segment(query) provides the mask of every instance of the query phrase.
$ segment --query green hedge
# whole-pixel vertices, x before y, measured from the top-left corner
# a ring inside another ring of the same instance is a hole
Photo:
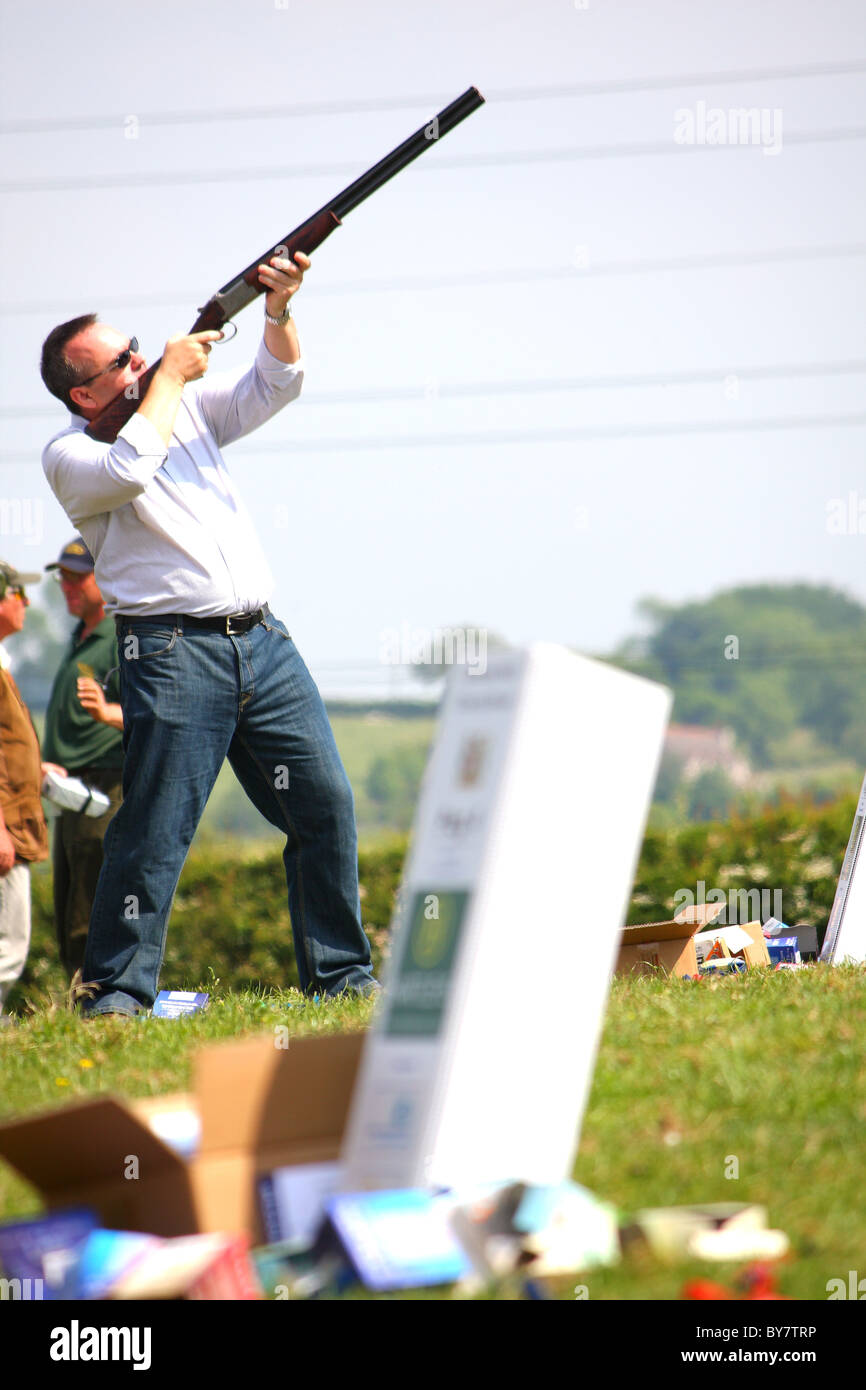
[[[653,921],[671,916],[676,892],[704,881],[706,888],[782,890],[782,917],[790,924],[809,923],[818,927],[820,939],[828,917],[854,813],[855,799],[848,797],[821,807],[790,800],[753,819],[648,831],[642,849],[627,921]],[[172,915],[162,979],[165,988],[206,986],[215,975],[224,988],[286,987],[298,984],[281,855],[271,852],[261,858],[238,860],[227,847],[223,852],[194,852],[185,866]],[[387,949],[388,928],[406,847],[406,836],[359,854],[363,917],[378,970]],[[34,930],[30,957],[24,978],[9,1002],[14,1007],[27,997],[38,1004],[40,991],[59,991],[65,986],[54,943],[50,874],[43,865],[33,875]],[[588,910],[605,889],[601,884],[592,886]]]
[[[712,887],[731,892],[766,889],[771,911],[775,889],[781,893],[781,918],[790,925],[805,924],[816,926],[821,940],[833,902],[840,868],[852,824],[857,799],[849,796],[821,806],[787,798],[757,817],[648,832],[643,845],[627,917],[629,923],[664,919],[672,915],[677,891],[688,888],[697,895],[697,883],[703,880],[707,894]]]
[[[279,850],[256,858],[233,859],[229,845],[221,851],[203,850],[191,853],[184,868],[172,912],[161,979],[162,988],[208,987],[215,976],[226,989],[244,989],[256,986],[285,988],[299,985],[287,900],[284,866]],[[406,847],[406,836],[359,854],[363,920],[372,948],[374,964],[378,970],[387,949],[388,927]],[[33,934],[27,969],[8,1003],[13,1009],[42,990],[54,994],[65,989],[65,977],[59,964],[54,934],[51,882],[49,866],[39,866],[33,874]]]

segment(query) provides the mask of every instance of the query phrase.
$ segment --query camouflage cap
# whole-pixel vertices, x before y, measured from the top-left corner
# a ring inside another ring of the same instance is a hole
[[[21,572],[7,562],[0,560],[0,601],[4,597],[8,589],[40,582],[42,574]]]

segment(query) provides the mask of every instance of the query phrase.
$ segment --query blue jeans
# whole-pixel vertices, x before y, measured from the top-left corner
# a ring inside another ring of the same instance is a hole
[[[99,994],[83,1006],[86,1013],[139,1013],[151,1007],[156,997],[170,910],[183,863],[220,768],[227,757],[248,796],[265,817],[287,835],[284,856],[289,903],[301,988],[333,995],[345,989],[375,990],[368,942],[361,925],[354,799],[319,692],[284,625],[267,612],[264,621],[241,636],[183,626],[183,620],[122,618],[118,632],[124,735],[123,803],[105,833],[103,864],[94,900],[83,968],[84,981],[99,985]]]

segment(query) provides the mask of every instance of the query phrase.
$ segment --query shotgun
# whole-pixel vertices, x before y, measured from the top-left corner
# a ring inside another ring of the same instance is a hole
[[[266,251],[215,293],[200,310],[189,334],[218,329],[265,291],[258,278],[258,267],[276,255],[293,260],[297,251],[310,255],[340,224],[347,214],[485,102],[476,87],[471,87],[405,141],[278,243]],[[86,426],[86,433],[96,440],[113,443],[123,425],[136,412],[160,364],[158,360]]]

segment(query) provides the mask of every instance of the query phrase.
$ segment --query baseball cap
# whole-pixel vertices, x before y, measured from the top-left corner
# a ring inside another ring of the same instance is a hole
[[[46,572],[62,568],[78,573],[86,573],[94,570],[94,560],[88,548],[80,537],[76,536],[63,548],[57,561],[45,566]]]
[[[7,562],[0,560],[0,599],[4,598],[8,589],[40,582],[42,575],[37,573],[28,573],[20,572]]]

